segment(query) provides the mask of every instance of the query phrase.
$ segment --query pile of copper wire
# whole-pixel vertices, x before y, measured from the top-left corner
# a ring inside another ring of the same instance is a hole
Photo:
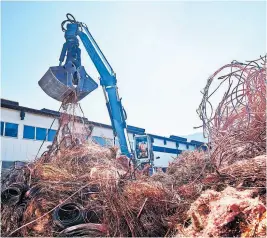
[[[251,190],[238,191],[238,190],[229,186],[221,192],[217,192],[213,190],[208,190],[202,193],[200,197],[194,202],[192,204],[188,212],[188,216],[190,219],[190,224],[183,227],[182,226],[178,227],[179,232],[176,237],[266,237],[266,206],[260,201],[255,196]]]
[[[204,133],[208,138],[207,149],[206,153],[197,151],[183,153],[168,167],[167,174],[171,176],[181,199],[188,202],[188,211],[184,223],[177,224],[177,237],[196,237],[200,236],[215,237],[229,237],[233,236],[252,237],[266,237],[266,126],[266,56],[253,61],[242,63],[235,61],[220,68],[209,78],[203,93],[203,99],[197,111],[203,123]]]
[[[179,211],[183,206],[177,194],[164,187],[162,183],[153,180],[141,173],[133,180],[129,171],[122,162],[123,160],[116,157],[112,149],[100,147],[98,144],[86,143],[82,145],[77,145],[69,149],[60,150],[47,160],[42,158],[19,169],[14,169],[4,184],[3,192],[11,190],[15,183],[21,183],[20,197],[14,202],[13,192],[2,205],[2,236],[43,236],[47,237],[56,236],[121,236],[125,237],[132,236],[163,236],[168,233],[173,235],[178,218]],[[16,172],[18,176],[12,180],[11,178]],[[16,178],[20,178],[18,182]]]
[[[87,134],[85,129],[81,129],[81,125],[77,124],[78,118],[71,115],[69,109],[67,114],[66,112],[61,114],[58,132],[52,145],[40,158],[19,168],[13,168],[2,184],[2,205],[1,230],[3,236],[44,237],[61,236],[118,236],[122,237],[135,236],[162,236],[175,233],[175,225],[179,219],[179,211],[183,210],[183,205],[176,193],[164,187],[163,184],[148,177],[144,171],[136,171],[127,157],[116,157],[117,149],[113,147],[102,147],[91,140],[87,140]],[[71,104],[69,108],[78,108]]]
[[[182,237],[207,236],[211,237],[232,236],[242,236],[247,237],[266,236],[266,122],[266,88],[265,84],[266,70],[266,56],[259,59],[245,63],[233,62],[219,69],[208,80],[198,112],[203,122],[204,131],[209,140],[206,151],[189,151],[181,153],[169,166],[166,173],[158,172],[151,177],[147,175],[147,166],[141,171],[136,170],[128,158],[119,155],[116,147],[101,147],[91,139],[91,129],[82,117],[77,117],[77,110],[81,110],[76,102],[62,106],[57,134],[50,148],[34,161],[13,169],[2,182],[1,205],[1,228],[2,236],[35,237],[73,237],[77,236],[98,237],[169,237],[173,236]],[[219,89],[223,91],[222,98],[216,96]],[[219,86],[212,90],[213,83],[219,81]],[[213,97],[220,102],[216,105],[212,100]],[[229,71],[222,76],[224,70]]]
[[[211,148],[211,159],[214,165],[218,168],[224,164],[230,164],[243,158],[251,158],[266,153],[266,63],[266,56],[258,58],[259,59],[242,63],[235,61],[220,68],[209,78],[206,86],[203,92],[203,99],[197,111],[203,123],[203,129],[209,140],[209,145]]]

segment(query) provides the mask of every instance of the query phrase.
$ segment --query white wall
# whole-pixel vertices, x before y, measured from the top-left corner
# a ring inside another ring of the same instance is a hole
[[[111,139],[113,140],[114,138],[112,129],[107,128],[103,127],[96,127],[96,125],[93,129],[92,134],[92,136],[97,136],[105,138]]]
[[[179,141],[179,145],[178,149],[181,150],[187,150],[186,144],[184,144],[180,142]]]
[[[189,150],[194,150],[195,148],[195,146],[191,145],[189,146]]]
[[[176,154],[167,153],[161,152],[154,152],[154,166],[157,167],[168,167],[169,163],[173,161],[177,156]],[[160,157],[159,159],[155,159],[158,157]]]
[[[42,141],[36,140],[27,139],[23,139],[23,129],[24,125],[27,125],[36,127],[49,128],[54,118],[46,116],[37,115],[32,113],[26,112],[24,120],[21,120],[20,115],[20,111],[5,108],[1,108],[1,121],[6,122],[14,123],[19,125],[18,128],[18,138],[11,137],[1,136],[1,161],[18,161],[16,160],[24,161],[29,161],[34,159],[38,150],[42,143]],[[40,156],[47,148],[47,146],[51,144],[51,142],[45,141],[39,154]],[[58,120],[56,119],[52,128],[53,129],[57,130],[58,124]]]

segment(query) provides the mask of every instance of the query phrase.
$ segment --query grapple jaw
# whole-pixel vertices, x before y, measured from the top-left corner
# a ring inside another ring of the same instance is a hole
[[[65,37],[66,41],[63,46],[59,60],[60,66],[50,67],[43,77],[38,82],[39,85],[47,95],[61,102],[70,102],[79,101],[82,99],[98,87],[97,83],[87,74],[84,68],[81,64],[81,51],[79,47],[79,42],[77,36],[79,31],[80,25],[71,14],[67,14],[67,20],[63,21],[63,26],[65,22],[68,22],[66,30],[64,27],[61,28],[65,33]],[[61,66],[63,64],[64,62],[64,66]]]
[[[73,96],[75,101],[79,101],[82,99],[98,87],[97,83],[87,74],[83,66],[76,68],[74,65],[70,64],[69,65],[61,66],[50,67],[43,77],[38,82],[39,85],[47,95],[61,102],[65,102],[68,98]]]

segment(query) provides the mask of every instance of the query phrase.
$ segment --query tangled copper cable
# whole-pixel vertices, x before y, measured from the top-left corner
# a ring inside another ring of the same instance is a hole
[[[203,123],[204,135],[208,137],[212,151],[212,156],[216,165],[219,166],[223,163],[231,163],[238,157],[250,155],[251,158],[261,154],[266,150],[266,72],[266,56],[258,58],[259,59],[242,63],[234,61],[218,69],[208,80],[203,92],[203,97],[197,112]],[[219,102],[214,110],[216,99]],[[223,93],[220,99],[219,91]]]

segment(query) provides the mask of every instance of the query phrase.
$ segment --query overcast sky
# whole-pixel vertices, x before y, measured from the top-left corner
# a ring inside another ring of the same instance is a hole
[[[164,136],[175,135],[185,135],[197,132],[192,128],[200,124],[196,111],[201,99],[200,91],[204,88],[207,78],[220,67],[234,60],[241,61],[255,59],[266,53],[266,2],[211,2],[108,2],[2,2],[2,22],[1,97],[12,100],[18,101],[21,105],[38,109],[45,108],[58,110],[60,103],[47,96],[38,85],[38,81],[50,66],[58,66],[58,60],[64,40],[64,35],[60,27],[61,22],[65,19],[65,14],[69,12],[73,14],[78,21],[85,22],[100,47],[116,73],[118,81],[119,93],[122,98],[122,102],[127,112],[129,125],[145,128],[147,132]],[[89,120],[110,124],[102,90],[99,88],[82,100],[81,104],[86,116]],[[98,74],[82,47],[82,61],[88,73],[98,81]]]

